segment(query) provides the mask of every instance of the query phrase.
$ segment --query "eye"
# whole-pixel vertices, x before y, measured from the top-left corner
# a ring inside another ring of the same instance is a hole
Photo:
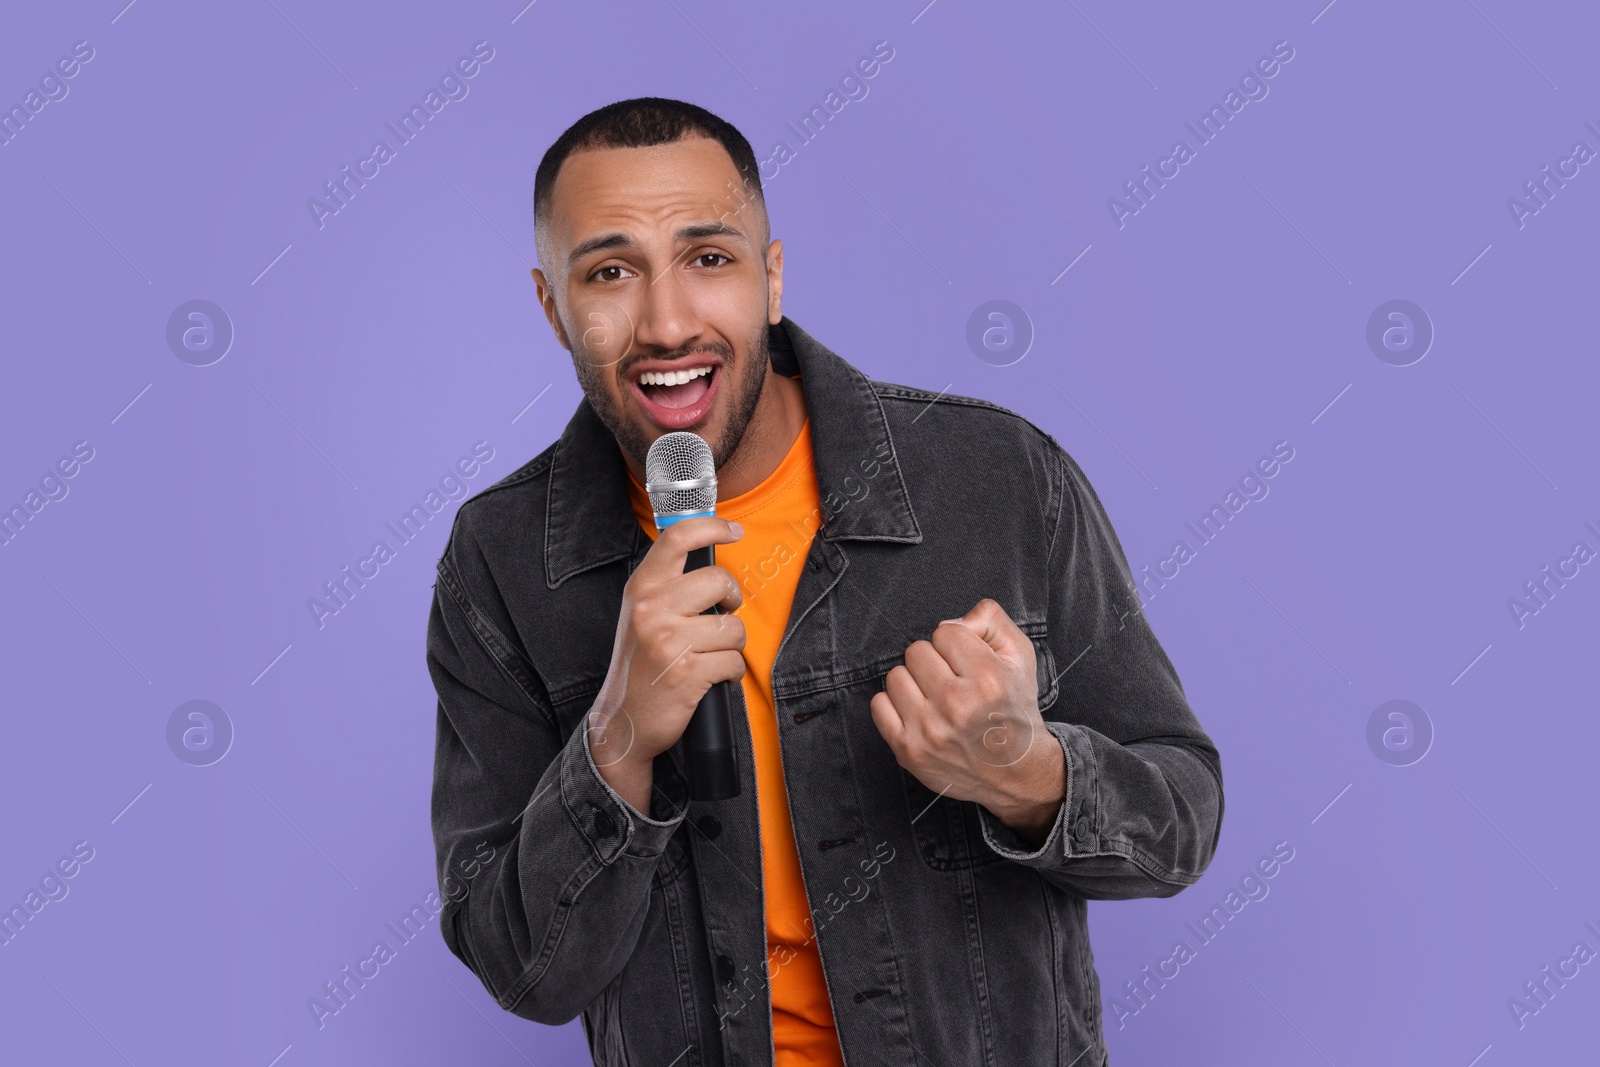
[[[695,262],[702,266],[715,268],[732,262],[731,258],[720,253],[714,252],[708,252],[700,255],[695,258]]]
[[[628,272],[623,266],[613,264],[599,268],[589,275],[589,281],[612,282],[621,280]]]

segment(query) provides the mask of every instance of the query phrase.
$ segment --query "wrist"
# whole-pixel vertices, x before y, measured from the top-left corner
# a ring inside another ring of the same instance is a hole
[[[1065,800],[1066,780],[1065,755],[1054,735],[1045,730],[1043,738],[1036,737],[1028,752],[1011,769],[1016,773],[1004,784],[1002,795],[993,802],[985,805],[998,820],[1027,842],[1037,846],[1047,837]]]
[[[607,763],[596,757],[595,766],[601,777],[621,799],[634,809],[635,813],[647,816],[650,810],[654,785],[654,758],[645,758],[634,752],[630,752]],[[591,754],[598,756],[598,752],[591,746]]]

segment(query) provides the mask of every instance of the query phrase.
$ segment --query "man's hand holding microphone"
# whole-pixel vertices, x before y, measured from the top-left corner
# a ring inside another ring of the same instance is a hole
[[[690,552],[739,540],[744,533],[739,524],[713,516],[682,519],[663,528],[625,586],[609,670],[588,717],[589,743],[598,770],[615,791],[641,814],[650,813],[654,758],[674,746],[683,735],[701,699],[717,682],[741,680],[746,668],[742,655],[746,637],[743,621],[731,614],[743,601],[735,576],[717,564],[684,571]],[[702,614],[719,607],[724,614]]]

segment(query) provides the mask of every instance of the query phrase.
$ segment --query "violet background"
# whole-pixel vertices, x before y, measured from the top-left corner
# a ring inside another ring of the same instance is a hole
[[[306,1002],[436,886],[427,814],[436,706],[422,651],[434,570],[456,501],[319,630],[306,602],[375,541],[480,439],[495,449],[472,492],[508,474],[556,437],[581,394],[533,299],[530,184],[544,147],[592,106],[638,94],[696,100],[741,127],[762,156],[880,40],[895,56],[766,186],[775,235],[786,241],[786,313],[870,376],[999,401],[1051,432],[1088,471],[1135,570],[1156,561],[1280,439],[1296,457],[1146,608],[1224,762],[1228,810],[1209,874],[1176,898],[1090,906],[1113,1063],[1533,1065],[1594,1056],[1600,968],[1587,966],[1520,1030],[1506,1002],[1600,924],[1600,866],[1594,855],[1595,661],[1600,579],[1588,565],[1520,630],[1506,602],[1600,523],[1594,411],[1596,165],[1587,166],[1519,229],[1506,202],[1600,123],[1594,12],[1576,3],[1122,5],[816,2],[779,9],[708,0],[582,5],[565,0],[326,6],[294,0],[95,2],[11,7],[0,40],[0,102],[14,103],[79,39],[97,54],[0,154],[5,215],[0,503],[9,509],[79,439],[96,455],[0,554],[4,739],[0,904],[13,905],[80,839],[96,854],[0,954],[0,1060],[92,1064],[587,1064],[580,1024],[548,1029],[501,1012],[430,926],[319,1031]],[[470,86],[320,231],[305,204],[480,39],[496,51]],[[1120,230],[1105,205],[1281,39],[1296,53],[1225,131]],[[1110,1002],[1280,840],[1296,857],[1123,1028]],[[225,358],[202,368],[178,360],[164,338],[173,309],[196,297],[220,304],[237,334]],[[1421,305],[1437,335],[1419,363],[1389,366],[1365,342],[1369,314],[1396,297]],[[168,718],[195,698],[221,706],[236,732],[225,759],[195,768],[168,748]],[[1367,719],[1392,698],[1420,705],[1436,735],[1421,761],[1393,767],[1368,748]],[[991,298],[1020,305],[1035,336],[1025,358],[1000,368],[968,348],[967,319]]]

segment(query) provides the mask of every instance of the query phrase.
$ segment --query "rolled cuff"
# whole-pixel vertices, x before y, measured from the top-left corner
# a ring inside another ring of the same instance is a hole
[[[1003,858],[1039,868],[1055,867],[1074,857],[1095,854],[1098,838],[1091,801],[1093,784],[1093,753],[1089,740],[1082,730],[1068,723],[1046,721],[1045,726],[1063,749],[1066,769],[1065,795],[1049,832],[1038,847],[1030,850],[1014,831],[982,805],[978,806],[980,828],[986,845]]]
[[[657,756],[653,766],[653,785],[649,816],[639,812],[612,788],[596,766],[588,741],[589,730],[580,724],[565,749],[561,777],[563,803],[578,829],[603,864],[613,863],[621,854],[647,858],[659,856],[688,812],[688,781],[668,751]]]

